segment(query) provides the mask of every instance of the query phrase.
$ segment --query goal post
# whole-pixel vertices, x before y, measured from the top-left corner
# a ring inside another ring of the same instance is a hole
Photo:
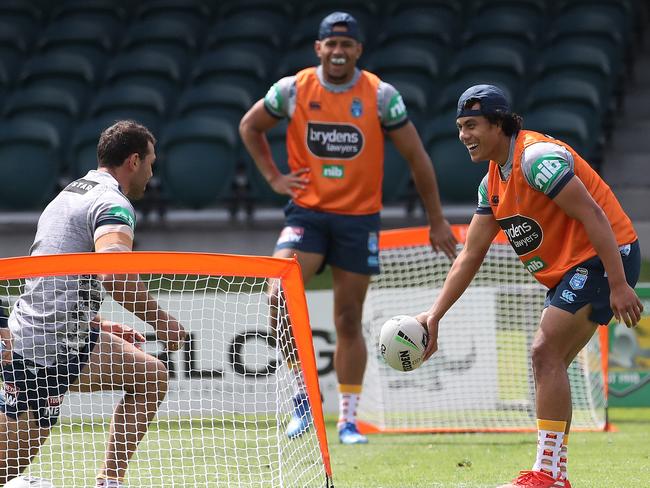
[[[379,239],[381,274],[372,277],[364,308],[363,331],[369,352],[362,397],[358,411],[361,429],[365,432],[522,432],[536,430],[535,395],[530,352],[532,341],[543,307],[546,289],[528,273],[501,231],[494,240],[479,271],[466,291],[442,319],[439,334],[439,350],[417,370],[404,373],[392,369],[382,361],[378,347],[379,334],[382,324],[390,317],[401,314],[415,315],[429,308],[440,291],[451,265],[445,254],[433,252],[429,241],[428,228],[418,227],[383,231]],[[573,400],[572,430],[604,430],[608,428],[606,405],[607,374],[605,334],[596,334],[568,368]],[[468,225],[451,226],[461,248],[464,243]]]
[[[147,336],[142,350],[164,362],[170,375],[168,392],[126,472],[127,485],[145,488],[189,487],[332,487],[332,475],[308,311],[300,268],[296,259],[216,254],[159,252],[135,252],[131,253],[83,253],[0,259],[0,294],[13,308],[28,284],[31,291],[38,280],[49,283],[41,288],[53,293],[30,293],[30,310],[36,310],[53,297],[78,303],[66,303],[67,317],[83,308],[82,284],[101,276],[137,275],[162,308],[181,322],[188,335],[179,351],[165,351],[157,341],[152,329],[103,291],[97,305],[102,318],[129,326]],[[25,474],[50,479],[57,488],[85,488],[92,485],[102,462],[113,409],[123,396],[122,392],[79,392],[73,385],[62,401],[58,423]],[[313,427],[298,438],[288,439],[284,430],[296,406],[292,402],[296,389],[296,376],[287,366],[288,361],[301,368],[313,418]],[[270,326],[272,301],[267,296],[268,280],[279,280],[277,306],[289,314],[293,340],[286,345]]]

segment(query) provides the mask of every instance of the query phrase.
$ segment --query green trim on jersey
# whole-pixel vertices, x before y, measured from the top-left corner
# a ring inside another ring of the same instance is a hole
[[[482,181],[478,188],[478,206],[481,207],[490,207],[489,203],[487,185],[482,183],[484,182]]]
[[[406,117],[407,113],[405,104],[402,97],[400,93],[396,92],[391,98],[385,113],[384,124],[385,126],[389,126],[401,121]]]
[[[124,222],[126,224],[133,228],[135,227],[135,218],[128,208],[119,206],[115,206],[110,209],[108,213],[110,216]]]
[[[534,187],[546,194],[550,191],[559,175],[563,174],[570,166],[567,161],[552,154],[547,154],[537,159],[530,167],[529,181],[533,181]]]
[[[276,82],[268,91],[264,98],[264,103],[269,110],[274,113],[279,115],[283,112],[283,108],[284,102],[279,85]]]

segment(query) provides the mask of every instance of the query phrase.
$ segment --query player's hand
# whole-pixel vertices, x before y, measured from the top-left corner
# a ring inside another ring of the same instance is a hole
[[[176,351],[182,348],[186,337],[186,332],[182,325],[176,320],[171,318],[166,320],[163,326],[158,328],[156,332],[156,336],[159,341],[163,342],[167,351]]]
[[[437,351],[438,347],[437,341],[438,337],[438,332],[439,320],[434,317],[433,315],[428,312],[419,313],[415,318],[428,332],[428,342],[423,357],[423,362],[427,360]]]
[[[612,288],[610,292],[610,306],[617,320],[626,324],[627,327],[633,327],[637,325],[641,318],[641,314],[645,308],[632,287],[626,283],[616,288]]]
[[[430,225],[429,232],[429,237],[433,250],[439,252],[443,252],[452,261],[457,255],[456,249],[457,241],[452,231],[449,222],[444,219],[433,225]]]
[[[279,174],[268,183],[276,193],[289,195],[292,199],[306,188],[310,181],[308,173],[310,172],[310,168],[302,168],[287,174]]]
[[[112,334],[122,339],[127,342],[132,344],[139,349],[141,349],[143,344],[146,340],[145,336],[133,328],[124,324],[102,319],[100,326],[101,330]]]

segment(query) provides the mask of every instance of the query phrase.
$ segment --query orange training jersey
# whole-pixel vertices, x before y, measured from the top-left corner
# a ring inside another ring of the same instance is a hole
[[[571,147],[560,141],[535,132],[523,130],[516,137],[511,154],[512,168],[509,177],[503,180],[497,163],[491,160],[487,177],[487,192],[485,196],[495,218],[528,271],[541,283],[550,288],[554,287],[569,269],[597,254],[580,222],[568,216],[552,199],[574,175],[580,179],[595,201],[604,210],[619,245],[630,243],[638,239],[629,217],[625,213],[610,188],[586,162]],[[547,192],[554,185],[555,189]]]
[[[320,82],[316,74],[316,68],[309,68],[299,72],[296,76],[295,86],[296,92],[294,113],[288,125],[287,134],[288,165],[292,171],[306,167],[310,168],[310,184],[293,200],[300,206],[312,209],[342,214],[361,215],[379,212],[381,208],[384,148],[383,130],[378,115],[377,95],[380,79],[373,74],[363,71],[355,84],[347,91],[336,93],[327,90]]]

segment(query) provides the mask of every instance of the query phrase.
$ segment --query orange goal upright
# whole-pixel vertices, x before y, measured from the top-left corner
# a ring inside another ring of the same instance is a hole
[[[418,369],[408,372],[397,372],[384,363],[379,353],[378,342],[381,326],[390,317],[401,314],[415,315],[429,308],[440,291],[451,265],[444,254],[434,252],[429,243],[427,227],[383,231],[379,238],[381,274],[372,278],[364,310],[363,329],[369,352],[362,399],[359,408],[360,427],[365,432],[519,432],[536,430],[534,387],[530,355],[531,343],[539,322],[546,291],[525,269],[503,233],[499,233],[471,285],[440,322],[439,350]],[[601,335],[596,334],[568,368],[573,398],[573,430],[605,430],[607,426],[606,395],[607,363],[601,360]],[[465,240],[468,226],[452,226],[461,248]]]
[[[31,294],[29,300],[68,300],[68,310],[79,310],[92,299],[102,318],[135,328],[148,338],[142,348],[164,362],[170,374],[169,391],[128,469],[126,479],[129,486],[154,487],[318,487],[333,487],[311,331],[300,269],[296,259],[192,253],[89,253],[0,259],[0,295],[12,308],[27,284],[40,279],[63,292],[41,297]],[[123,392],[85,393],[70,391],[62,403],[60,420],[44,447],[26,473],[51,480],[55,486],[70,488],[92,486],[102,459],[113,407],[122,399]],[[188,334],[180,351],[165,351],[155,338],[154,331],[106,293],[106,280],[141,280],[158,303],[183,325]],[[301,367],[313,417],[313,426],[299,438],[288,439],[284,431],[294,409],[292,399],[296,390],[296,374],[288,370],[287,362]],[[270,327],[276,306],[290,317],[293,339],[289,345]],[[267,287],[269,280],[278,280],[278,300],[268,300]],[[89,294],[80,283],[98,282],[100,294]],[[80,325],[68,321],[72,335]]]

